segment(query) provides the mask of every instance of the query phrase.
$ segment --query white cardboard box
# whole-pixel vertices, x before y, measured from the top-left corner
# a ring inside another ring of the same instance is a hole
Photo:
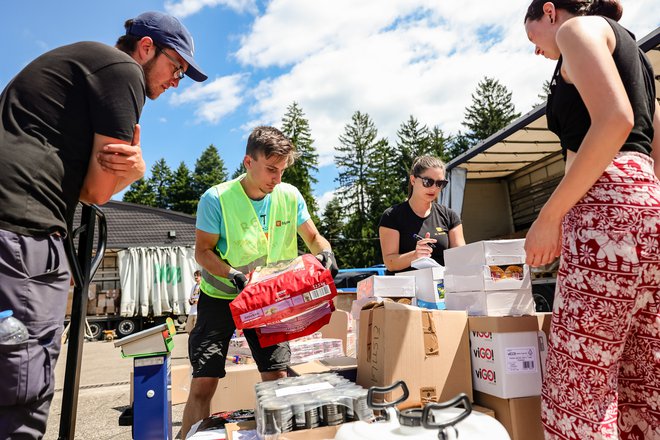
[[[470,292],[458,292],[446,291],[445,296],[445,304],[447,310],[466,310],[470,316],[509,316],[532,315],[535,313],[535,304],[531,290],[527,289],[521,290],[474,291]]]
[[[522,269],[522,278],[517,271],[518,278],[509,277],[503,278],[498,278],[493,274],[491,266],[485,265],[471,265],[449,269],[448,267],[444,274],[444,284],[446,291],[456,292],[510,290],[531,290],[531,279],[529,267],[523,264],[506,263],[501,265],[493,265],[495,268],[500,270],[500,274],[504,272],[507,267],[515,267],[519,270]]]
[[[522,264],[525,262],[524,239],[516,239],[514,240],[489,240],[476,242],[459,247],[449,248],[444,251],[445,266],[446,270],[453,270],[468,266],[498,265],[513,264]]]
[[[440,266],[403,272],[395,274],[397,276],[411,276],[415,277],[415,289],[417,302],[417,306],[425,308],[436,309],[445,309],[445,304],[444,267]]]
[[[537,320],[535,316],[523,317],[473,317],[469,318],[473,386],[474,390],[482,392],[505,399],[540,395],[542,374],[541,358],[539,346],[539,335],[545,335],[537,330]]]
[[[415,298],[415,277],[411,276],[387,276],[373,275],[357,283],[357,300],[372,297],[406,297]]]

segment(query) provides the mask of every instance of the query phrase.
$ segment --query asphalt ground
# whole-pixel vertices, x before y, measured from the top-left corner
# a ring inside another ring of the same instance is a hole
[[[84,342],[75,434],[75,439],[94,440],[123,439],[132,440],[131,426],[119,426],[118,422],[121,412],[130,405],[130,376],[133,366],[132,359],[122,359],[119,348],[115,348],[112,342],[93,341],[95,342]],[[65,362],[68,346],[63,344],[61,354],[56,367],[55,378],[55,394],[51,406],[47,431],[44,440],[58,440],[65,367]],[[187,352],[187,334],[179,333],[174,336],[174,347],[171,357],[172,365],[176,365],[188,363]],[[173,436],[178,439],[185,404],[179,404],[172,407]]]

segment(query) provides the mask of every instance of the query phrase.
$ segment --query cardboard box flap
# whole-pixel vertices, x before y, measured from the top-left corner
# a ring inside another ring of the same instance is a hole
[[[469,317],[469,327],[470,331],[499,333],[526,332],[528,331],[537,332],[538,328],[538,320],[536,316],[516,316],[518,317],[508,316],[493,317],[483,316]]]

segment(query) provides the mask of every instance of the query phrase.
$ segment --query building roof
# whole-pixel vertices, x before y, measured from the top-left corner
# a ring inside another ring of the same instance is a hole
[[[458,166],[467,169],[467,179],[481,179],[502,178],[510,175],[542,159],[561,154],[561,148],[558,137],[547,128],[547,121],[545,117],[545,103],[517,119],[506,127],[455,158],[447,164],[447,171]],[[656,29],[638,42],[638,46],[646,53],[654,69],[655,77],[656,96],[660,97],[660,27]]]
[[[195,242],[195,217],[187,214],[130,203],[111,200],[99,208],[105,217],[107,225],[107,249],[123,249],[133,247],[189,246],[193,246]],[[74,227],[80,226],[81,206],[79,203],[74,218]],[[98,225],[95,229],[95,237],[98,237]]]

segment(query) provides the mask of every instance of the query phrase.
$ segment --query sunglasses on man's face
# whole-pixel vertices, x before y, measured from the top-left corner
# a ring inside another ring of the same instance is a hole
[[[421,179],[423,187],[429,188],[433,186],[434,184],[437,188],[441,189],[445,188],[448,183],[448,180],[443,179],[435,180],[431,178],[417,175],[414,177]]]

